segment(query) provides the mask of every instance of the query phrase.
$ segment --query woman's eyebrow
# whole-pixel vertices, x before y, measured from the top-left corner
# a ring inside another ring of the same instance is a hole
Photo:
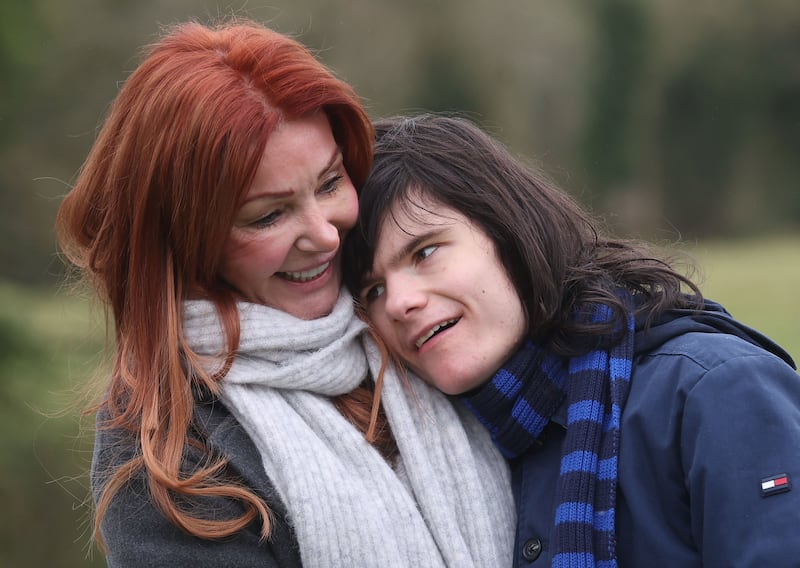
[[[294,194],[297,188],[293,187],[272,191],[268,189],[261,193],[250,196],[242,203],[246,204],[261,199],[275,199],[289,197]],[[337,146],[324,166],[320,170],[317,175],[317,183],[321,180],[331,171],[337,168],[343,161],[343,155],[341,149]]]

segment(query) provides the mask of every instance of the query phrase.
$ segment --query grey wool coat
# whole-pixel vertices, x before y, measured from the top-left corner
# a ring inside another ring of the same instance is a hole
[[[228,474],[262,496],[273,513],[272,536],[265,542],[259,542],[260,523],[255,522],[232,537],[217,541],[200,539],[189,535],[163,517],[150,500],[144,475],[134,476],[115,497],[101,524],[101,533],[107,548],[106,558],[109,568],[190,566],[194,568],[235,567],[300,568],[301,564],[297,541],[286,519],[285,509],[264,470],[259,452],[241,426],[219,400],[207,397],[196,402],[193,435],[213,452],[229,459]],[[92,489],[96,499],[109,473],[129,459],[136,450],[136,440],[128,434],[97,428],[91,475]],[[241,505],[231,500],[215,498],[202,500],[201,505],[211,515],[224,517],[241,511]],[[188,450],[185,464],[189,471],[204,458],[198,450]],[[97,417],[100,422],[104,417],[102,413]]]

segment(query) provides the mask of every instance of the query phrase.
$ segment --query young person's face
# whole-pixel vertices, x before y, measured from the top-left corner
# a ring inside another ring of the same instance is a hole
[[[334,139],[326,116],[321,112],[309,117],[285,122],[276,129],[267,142],[262,159],[254,180],[237,215],[224,250],[222,275],[245,300],[271,306],[303,319],[313,319],[330,313],[338,297],[341,281],[340,244],[345,234],[355,223],[358,209],[357,194],[343,165],[341,152]]]
[[[484,232],[457,211],[430,200],[425,200],[422,207],[411,206],[411,214],[402,207],[396,207],[386,217],[380,229],[372,273],[368,275],[359,298],[376,330],[390,348],[417,374],[432,385],[448,394],[460,394],[480,385],[489,379],[513,353],[521,342],[527,328],[522,303],[497,254],[493,243]]]

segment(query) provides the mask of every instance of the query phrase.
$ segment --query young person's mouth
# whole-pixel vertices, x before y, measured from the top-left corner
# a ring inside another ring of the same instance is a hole
[[[293,272],[278,272],[277,274],[279,277],[292,282],[307,282],[318,278],[330,266],[331,262],[329,261],[319,266],[309,270]]]
[[[449,328],[456,324],[461,318],[455,318],[453,319],[444,321],[440,323],[433,326],[427,333],[423,334],[420,338],[416,340],[415,345],[418,350],[429,340],[437,334],[444,330]]]

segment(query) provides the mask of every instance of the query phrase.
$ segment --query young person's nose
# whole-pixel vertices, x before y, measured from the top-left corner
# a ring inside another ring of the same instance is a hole
[[[420,282],[415,277],[399,273],[386,281],[386,288],[385,309],[388,315],[391,319],[401,321],[411,316],[419,310],[427,305],[427,295],[422,288]]]

